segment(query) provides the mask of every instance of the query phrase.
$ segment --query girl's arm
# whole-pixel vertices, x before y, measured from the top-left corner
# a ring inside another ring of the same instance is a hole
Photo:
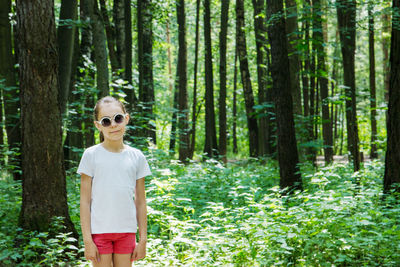
[[[96,246],[93,241],[91,233],[91,216],[90,211],[91,199],[92,179],[89,175],[81,174],[81,181],[80,204],[80,217],[83,239],[85,247],[85,255],[86,259],[94,261],[99,261],[100,257]]]
[[[138,244],[133,253],[132,258],[134,260],[138,260],[144,258],[146,254],[147,232],[147,211],[145,191],[145,179],[141,178],[136,181],[135,200],[135,204],[137,213],[137,217],[139,232],[140,239]]]

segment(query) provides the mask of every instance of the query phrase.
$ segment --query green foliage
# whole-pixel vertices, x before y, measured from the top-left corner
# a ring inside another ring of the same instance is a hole
[[[77,240],[71,236],[71,233],[64,233],[63,217],[55,217],[48,232],[27,231],[18,227],[18,220],[21,204],[21,183],[13,181],[10,177],[1,178],[0,185],[0,223],[1,227],[0,236],[0,265],[3,266],[67,266],[69,262],[78,262],[76,258],[79,250],[75,245]]]
[[[153,169],[153,176],[146,178],[146,186],[148,205],[148,245],[146,258],[134,265],[143,266],[169,266],[191,265],[218,266],[222,265],[253,266],[393,266],[400,262],[400,229],[397,224],[400,219],[399,199],[392,196],[382,196],[383,163],[379,161],[366,163],[359,172],[353,173],[351,166],[336,164],[315,170],[310,164],[301,166],[305,191],[296,193],[290,197],[280,195],[277,162],[271,160],[264,162],[257,160],[230,162],[225,166],[218,161],[192,162],[188,165],[182,165],[160,150],[150,150],[147,157]],[[12,266],[50,266],[68,264],[76,265],[85,264],[84,259],[76,256],[83,250],[82,240],[78,249],[73,244],[75,240],[67,234],[62,234],[61,218],[55,218],[52,229],[46,233],[26,232],[16,226],[21,202],[21,184],[5,178],[0,181],[0,221],[1,225],[0,242],[0,263]],[[68,180],[68,196],[71,217],[79,232],[79,179],[71,170]]]

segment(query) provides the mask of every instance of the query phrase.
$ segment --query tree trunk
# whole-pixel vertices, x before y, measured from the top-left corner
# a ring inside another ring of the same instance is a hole
[[[75,31],[75,40],[73,57],[72,64],[72,68],[73,72],[71,75],[69,102],[75,104],[71,108],[75,109],[77,115],[76,119],[71,120],[71,127],[67,133],[69,149],[68,160],[73,163],[78,163],[80,157],[80,153],[73,149],[79,149],[84,148],[84,141],[82,128],[83,114],[81,102],[80,100],[82,95],[81,92],[76,90],[76,77],[79,72],[77,68],[78,63],[80,55],[79,44],[79,40],[78,31]]]
[[[298,25],[297,6],[295,0],[285,0],[286,4],[286,30],[288,37],[288,46],[290,74],[291,78],[290,82],[291,86],[291,91],[293,102],[293,108],[294,114],[301,115],[302,113],[301,99],[300,80],[299,76],[300,68],[300,61],[299,57],[297,53],[297,45],[299,37],[298,36]]]
[[[263,116],[267,113],[266,103],[267,89],[267,60],[266,56],[267,44],[267,36],[266,27],[264,23],[265,19],[265,0],[252,0],[253,8],[254,12],[253,14],[254,18],[255,39],[256,43],[257,59],[257,70],[258,92],[258,104],[265,106],[257,112],[260,114],[264,114],[258,118],[259,125],[258,130],[258,153],[261,157],[267,155],[267,144],[268,140],[267,129],[267,116]]]
[[[377,159],[377,150],[376,146],[377,134],[376,107],[376,93],[375,70],[375,57],[374,42],[375,44],[374,37],[374,25],[373,2],[369,0],[368,5],[368,14],[369,44],[369,74],[370,96],[370,109],[371,131],[371,142],[370,159]]]
[[[137,13],[138,45],[139,82],[139,100],[142,105],[142,115],[145,119],[145,127],[144,136],[151,138],[153,143],[156,143],[156,130],[149,121],[153,119],[154,92],[153,77],[153,68],[152,47],[153,43],[152,36],[152,13],[151,0],[138,0]]]
[[[283,0],[267,0],[267,19],[272,19],[272,23],[268,26],[268,34],[271,47],[271,55],[272,59],[271,70],[271,74],[273,81],[273,97],[275,104],[277,126],[278,146],[278,157],[280,169],[280,188],[298,189],[302,189],[302,183],[300,171],[298,165],[298,156],[293,115],[293,108],[290,87],[290,73],[287,73],[289,66],[286,31],[285,30],[285,18],[281,15],[277,15],[283,13]]]
[[[132,62],[133,58],[132,37],[132,9],[130,0],[124,0],[124,4],[126,8],[124,9],[125,25],[125,48],[126,52],[125,63],[124,79],[128,82],[128,85],[133,85],[133,69],[132,71],[133,66]],[[123,90],[126,94],[126,100],[128,104],[128,109],[132,111],[137,109],[137,104],[138,100],[133,86],[131,88]]]
[[[233,113],[233,123],[232,130],[233,128],[232,134],[233,138],[232,143],[233,141],[233,153],[236,154],[238,153],[237,138],[237,47],[235,50],[234,62],[234,79],[233,84],[234,82],[233,93],[233,109],[232,107]]]
[[[60,105],[61,113],[64,114],[66,110],[68,100],[70,85],[71,73],[75,70],[72,70],[72,62],[74,47],[75,40],[74,39],[76,28],[73,24],[67,22],[69,21],[67,20],[74,21],[77,19],[77,0],[61,0],[60,19],[60,24],[58,28],[57,37],[59,53],[59,85],[60,83],[59,92],[59,101]]]
[[[322,24],[323,7],[320,0],[313,0],[314,35],[314,40],[317,52],[318,64],[318,78],[322,111],[322,129],[324,149],[324,154],[325,164],[330,164],[333,160],[333,144],[332,127],[332,123],[329,112],[328,85],[328,80],[326,76],[327,71],[325,63],[324,39],[323,34],[324,30]]]
[[[19,93],[16,84],[16,72],[14,68],[15,63],[13,54],[12,53],[12,43],[11,26],[9,20],[8,14],[11,13],[11,0],[0,0],[0,79],[5,79],[4,85],[8,90],[2,90],[4,106],[5,126],[9,148],[9,151],[18,152],[9,157],[8,165],[12,166],[12,172],[14,176],[14,179],[19,180],[21,177],[20,173],[21,159],[20,153],[21,143],[21,125],[19,109],[20,108]]]
[[[108,51],[110,59],[111,67],[113,74],[119,69],[120,69],[120,66],[117,59],[116,54],[115,48],[116,44],[115,30],[110,21],[107,8],[105,1],[106,0],[100,0],[99,3],[102,16],[104,23],[106,34]]]
[[[33,2],[17,0],[17,12],[21,100],[22,140],[22,159],[23,181],[22,206],[19,220],[19,224],[25,229],[44,232],[48,231],[53,216],[63,216],[67,232],[73,232],[77,239],[77,234],[68,212],[66,188],[66,176],[63,164],[62,135],[62,122],[60,109],[58,101],[58,57],[56,41],[56,32],[53,1],[47,0]]]
[[[206,102],[205,107],[206,110],[205,115],[205,144],[204,151],[209,158],[217,155],[218,149],[216,134],[216,129],[214,107],[214,100],[213,77],[212,54],[211,32],[210,15],[210,0],[204,0],[204,29],[205,63],[205,88],[206,86],[205,97]]]
[[[95,93],[90,90],[88,90],[83,92],[84,105],[83,114],[84,129],[82,132],[82,138],[84,143],[84,147],[89,147],[95,144],[94,138],[94,134],[93,115],[92,109],[94,106]],[[94,57],[91,49],[93,42],[93,36],[90,27],[83,27],[81,31],[80,56],[80,61],[78,62],[79,68],[83,69],[87,62],[83,62]],[[88,0],[80,0],[80,20],[87,22],[90,20],[89,13],[89,9]],[[93,78],[93,81],[95,75],[91,69],[92,68],[87,68],[87,75]],[[84,75],[78,71],[78,77],[84,80]],[[95,87],[91,83],[89,86]]]
[[[220,81],[219,104],[219,153],[221,157],[223,162],[227,162],[226,154],[227,150],[227,129],[226,106],[226,96],[227,92],[226,85],[227,74],[226,67],[226,60],[227,38],[228,23],[229,5],[229,0],[221,0],[221,29],[219,37],[220,57],[219,71]]]
[[[179,105],[178,100],[179,102],[179,93],[178,88],[175,88],[174,92],[173,105],[172,115],[171,126],[170,138],[169,149],[169,153],[170,155],[174,155],[175,153],[176,135],[177,121],[177,116]]]
[[[307,17],[303,23],[304,38],[304,42],[305,50],[303,54],[303,59],[304,63],[302,71],[302,78],[303,100],[303,113],[304,117],[308,117],[310,115],[309,96],[310,84],[309,86],[310,78],[309,80],[310,66],[310,44],[309,28],[310,28],[309,24],[309,20]]]
[[[133,58],[132,51],[132,20],[131,1],[129,0],[124,0],[124,4],[125,8],[124,10],[125,34],[125,54],[126,52],[125,59],[125,66],[124,79],[128,82],[131,86],[133,82],[132,77],[132,56]],[[133,89],[128,90],[133,92]]]
[[[200,34],[199,33],[200,11],[200,0],[196,0],[196,22],[195,43],[195,48],[194,73],[194,81],[193,94],[192,115],[192,123],[191,134],[190,153],[190,157],[192,160],[194,153],[195,149],[196,125],[197,115],[196,111],[197,107],[197,77],[198,61],[199,39]]]
[[[67,170],[78,163],[81,153],[77,153],[77,152],[74,148],[84,148],[83,140],[82,127],[82,112],[81,105],[80,101],[81,93],[76,91],[76,79],[79,73],[78,64],[80,55],[79,44],[79,32],[75,30],[73,38],[74,39],[73,52],[71,62],[71,71],[69,84],[70,88],[68,89],[69,93],[68,100],[68,110],[76,113],[72,113],[75,114],[74,119],[68,121],[71,123],[67,125],[68,131],[67,130],[63,146],[64,158],[65,169]],[[77,136],[71,141],[71,135]]]
[[[388,96],[389,94],[390,70],[389,60],[389,56],[390,38],[391,27],[390,23],[391,19],[389,14],[383,12],[382,17],[382,32],[381,34],[382,38],[382,42],[383,60],[383,64],[384,86],[384,91],[385,101],[388,102],[389,98]]]
[[[251,157],[258,157],[258,129],[257,120],[255,115],[254,104],[254,99],[248,64],[247,53],[246,41],[244,29],[244,4],[243,0],[236,0],[236,37],[237,47],[239,59],[242,82],[244,94],[248,128],[249,134],[249,148]]]
[[[179,91],[179,157],[180,162],[187,162],[190,156],[190,152],[189,141],[190,143],[189,134],[188,111],[188,104],[187,81],[187,54],[186,33],[185,4],[185,0],[180,0],[176,4],[177,11],[178,31],[179,48],[178,52],[178,56],[177,75],[176,80],[177,82],[176,87]]]
[[[97,0],[87,0],[89,16],[90,18],[93,37],[94,54],[96,67],[97,71],[96,79],[97,83],[97,88],[99,91],[99,97],[109,95],[109,87],[108,68],[106,42],[106,37],[105,33],[104,24],[97,4]]]
[[[116,48],[116,55],[118,64],[120,69],[122,69],[125,71],[126,58],[125,39],[126,35],[124,11],[125,9],[124,3],[125,5],[125,0],[114,0],[113,9],[113,18],[115,30]]]
[[[389,193],[392,188],[396,188],[396,192],[400,192],[400,156],[399,152],[400,146],[400,121],[399,117],[400,111],[400,106],[398,103],[400,96],[400,33],[399,24],[400,26],[400,2],[397,0],[393,0],[393,4],[392,29],[391,41],[390,58],[390,64],[391,68],[390,72],[389,95],[387,131],[387,148],[385,162],[384,187],[384,192]]]
[[[358,171],[360,167],[360,157],[358,144],[359,140],[358,135],[358,130],[356,112],[356,98],[355,75],[355,64],[356,24],[356,4],[355,0],[339,0],[337,7],[338,22],[342,53],[344,78],[344,84],[346,87],[345,91],[346,99],[346,123],[348,140],[347,141],[348,149],[350,152],[350,157],[353,162],[354,171]]]

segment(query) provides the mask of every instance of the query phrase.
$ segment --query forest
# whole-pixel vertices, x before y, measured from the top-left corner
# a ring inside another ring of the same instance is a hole
[[[400,266],[400,260],[400,1],[364,0],[35,0],[0,0],[0,266],[90,266],[83,254],[84,246],[80,221],[80,177],[76,172],[83,150],[100,142],[99,133],[94,125],[93,109],[98,99],[110,94],[124,103],[131,117],[123,142],[144,152],[153,174],[145,178],[148,228],[147,255],[134,266]]]

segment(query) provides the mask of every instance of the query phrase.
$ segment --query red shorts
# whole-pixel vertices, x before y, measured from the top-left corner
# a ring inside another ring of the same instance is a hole
[[[136,237],[135,233],[104,233],[102,234],[92,234],[92,238],[97,247],[100,254],[109,254],[113,253],[122,254],[131,254],[135,248],[136,242]]]

